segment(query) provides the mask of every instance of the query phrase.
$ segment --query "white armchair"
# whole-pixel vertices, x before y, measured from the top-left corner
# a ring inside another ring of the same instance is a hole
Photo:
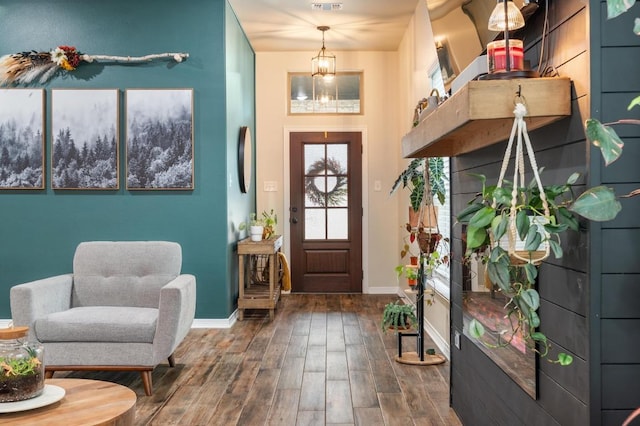
[[[175,366],[173,353],[188,332],[195,316],[196,284],[194,275],[181,274],[182,255],[180,245],[172,242],[84,242],[77,247],[73,262],[73,273],[44,279],[14,286],[10,293],[13,322],[16,326],[25,325],[30,327],[30,337],[41,342],[45,349],[44,361],[47,377],[52,377],[55,371],[82,370],[125,370],[140,371],[146,395],[152,395],[151,374],[156,365],[167,358],[170,366]]]

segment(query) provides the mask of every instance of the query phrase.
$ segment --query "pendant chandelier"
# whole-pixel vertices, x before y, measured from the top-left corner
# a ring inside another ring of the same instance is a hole
[[[332,79],[336,74],[336,59],[335,55],[326,52],[324,41],[324,33],[331,28],[327,26],[318,26],[317,29],[322,32],[322,46],[317,56],[312,58],[312,77],[320,76],[326,79]]]

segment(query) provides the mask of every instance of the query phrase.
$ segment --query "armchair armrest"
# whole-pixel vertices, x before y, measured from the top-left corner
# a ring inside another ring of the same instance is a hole
[[[160,292],[159,309],[156,333],[153,344],[154,360],[159,363],[162,360],[170,356],[189,331],[195,316],[196,288],[196,283],[195,276],[188,274],[182,274],[161,288]]]
[[[35,320],[51,313],[70,309],[72,288],[73,284],[73,274],[64,274],[13,286],[10,291],[10,303],[13,323],[17,326],[30,326],[29,339],[35,339],[35,333],[33,328],[33,324]]]

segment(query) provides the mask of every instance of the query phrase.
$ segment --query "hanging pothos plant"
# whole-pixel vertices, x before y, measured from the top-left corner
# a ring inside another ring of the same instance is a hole
[[[487,186],[484,175],[476,175],[482,182],[482,190],[457,217],[458,222],[467,225],[467,250],[464,257],[468,259],[475,252],[485,265],[490,281],[508,300],[505,306],[510,325],[508,329],[494,331],[496,344],[483,340],[486,328],[474,318],[469,325],[470,335],[489,347],[508,347],[515,338],[522,337],[529,348],[539,353],[543,357],[548,355],[550,346],[545,335],[539,331],[540,321],[537,311],[540,305],[540,298],[535,286],[538,273],[537,266],[540,260],[541,247],[548,246],[548,250],[557,258],[562,258],[561,234],[568,229],[578,231],[578,222],[568,209],[573,197],[572,187],[580,175],[572,174],[565,184],[544,187],[549,213],[543,224],[533,218],[545,217],[540,191],[533,180],[527,187],[517,189],[517,204],[513,204],[513,183],[505,180],[501,186]],[[560,352],[555,362],[566,366],[572,362],[572,356]],[[509,238],[521,240],[517,255],[511,252]],[[513,229],[514,235],[509,236]]]

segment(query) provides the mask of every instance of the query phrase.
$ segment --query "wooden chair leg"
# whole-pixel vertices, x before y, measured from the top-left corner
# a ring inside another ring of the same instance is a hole
[[[170,367],[175,367],[175,361],[174,354],[171,354],[168,358],[168,362]]]
[[[47,379],[51,379],[52,377],[53,379],[54,371],[50,370],[45,370],[45,378]]]
[[[148,396],[152,396],[152,370],[142,370],[140,372],[142,380],[145,393]]]

